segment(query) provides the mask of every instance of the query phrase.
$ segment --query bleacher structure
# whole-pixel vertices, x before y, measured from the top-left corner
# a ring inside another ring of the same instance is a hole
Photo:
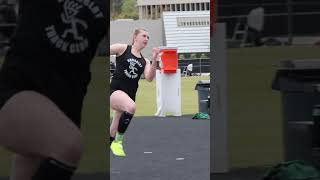
[[[193,11],[191,12],[163,12],[164,37],[165,41],[165,46],[170,47],[174,47],[178,48],[178,53],[189,53],[187,54],[196,53],[210,53],[210,26],[210,11]],[[209,59],[196,58],[198,59],[184,59],[186,60],[179,59],[179,66],[182,71],[189,65],[192,64],[193,68],[193,73],[201,73],[210,71],[210,64]]]
[[[182,12],[203,11],[209,11],[210,9],[210,0],[137,0],[137,5],[139,13],[139,19],[157,19],[162,18],[163,12]]]
[[[199,53],[210,52],[210,37],[209,39],[210,31],[210,11],[195,11],[193,12],[163,12],[164,35],[165,41],[165,45],[168,47],[178,47],[178,53]]]

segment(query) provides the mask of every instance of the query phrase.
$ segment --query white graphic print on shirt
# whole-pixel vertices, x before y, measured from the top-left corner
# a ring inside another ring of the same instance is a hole
[[[64,29],[61,33],[57,32],[55,25],[51,25],[45,28],[46,34],[51,43],[57,48],[64,52],[68,52],[72,54],[76,53],[80,53],[84,51],[88,48],[88,39],[79,32],[88,30],[88,25],[86,21],[77,17],[79,13],[82,8],[88,8],[95,18],[103,18],[103,13],[93,0],[58,0],[59,3],[63,3],[63,10],[60,15],[60,17],[64,25]]]
[[[137,59],[130,58],[128,59],[127,60],[128,64],[129,62],[129,70],[127,69],[124,70],[124,74],[129,78],[134,79],[138,77],[137,70],[138,72],[138,68],[135,66],[138,65],[141,69],[142,65],[139,61],[135,60]]]

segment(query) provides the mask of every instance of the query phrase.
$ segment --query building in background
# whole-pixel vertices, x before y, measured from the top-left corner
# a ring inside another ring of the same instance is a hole
[[[152,52],[152,48],[160,46],[174,47],[178,49],[178,53],[210,53],[210,11],[195,11],[193,12],[163,12],[163,17],[155,20],[118,20],[110,22],[110,44],[117,43],[117,42],[131,44],[132,40],[132,35],[135,28],[143,27],[148,31],[150,35],[150,39],[148,47],[143,50],[143,53],[146,57],[151,58]]]
[[[209,11],[210,9],[210,0],[137,0],[137,4],[139,11],[139,19],[157,19],[162,18],[162,12],[171,11],[175,12],[188,11]]]
[[[164,36],[164,41],[166,46],[171,47],[178,47],[178,53],[210,53],[210,11],[195,11],[193,12],[163,12]]]

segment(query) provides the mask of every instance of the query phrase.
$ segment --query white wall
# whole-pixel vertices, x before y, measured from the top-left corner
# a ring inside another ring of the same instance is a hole
[[[163,30],[162,19],[157,20],[122,20],[110,21],[110,44],[119,43],[124,43],[131,44],[132,42],[132,35],[134,31],[134,29],[139,28],[143,28],[147,30],[149,32],[150,38],[148,46],[143,50],[142,54],[147,58],[151,60],[152,52],[152,48],[155,47],[163,46],[164,45],[163,40]]]

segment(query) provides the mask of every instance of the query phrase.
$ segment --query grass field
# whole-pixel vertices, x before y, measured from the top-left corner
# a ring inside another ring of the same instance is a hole
[[[141,80],[140,82],[139,89],[137,93],[136,104],[137,102],[137,107],[136,116],[152,116],[155,114],[156,110],[156,83],[155,81],[149,82],[145,80]],[[204,80],[209,79],[211,78],[208,76],[193,76],[189,77],[182,77],[181,82],[181,92],[182,114],[193,114],[197,112],[198,110],[198,93],[196,89],[195,91],[195,87],[196,83],[200,80]]]
[[[281,110],[280,93],[271,90],[271,82],[280,60],[290,59],[311,58],[320,58],[319,48],[313,47],[262,47],[257,48],[229,49],[227,54],[228,60],[228,115],[230,163],[231,167],[243,167],[272,164],[282,160],[281,121]],[[107,86],[106,73],[107,66],[104,58],[97,58],[93,61],[92,68],[93,76],[85,102],[83,113],[83,120],[82,129],[85,136],[86,150],[80,165],[79,172],[105,172],[109,166],[109,152],[106,152],[106,145],[105,141],[108,130],[108,115],[110,115],[109,108],[106,103],[108,99],[106,95],[109,94]],[[155,82],[149,83],[141,79],[139,90],[137,96],[137,109],[136,116],[151,116],[156,112]],[[193,89],[197,81],[201,79],[207,79],[210,77],[182,77],[182,110],[183,114],[192,114],[196,113],[198,108],[197,101],[197,91]],[[0,149],[0,176],[8,175],[10,165],[10,157],[7,151]]]

